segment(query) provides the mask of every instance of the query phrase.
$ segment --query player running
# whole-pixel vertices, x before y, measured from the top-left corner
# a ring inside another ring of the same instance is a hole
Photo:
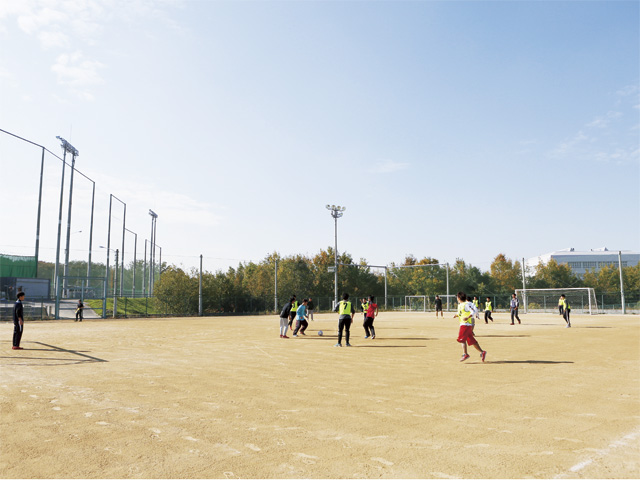
[[[306,335],[304,332],[308,326],[307,315],[307,310],[306,312],[308,300],[306,298],[302,300],[302,304],[298,308],[296,312],[296,327],[293,333],[293,337],[297,337],[298,331],[302,335]]]
[[[470,356],[467,350],[467,345],[475,347],[480,353],[480,357],[483,363],[486,357],[486,351],[482,350],[473,333],[474,317],[477,312],[472,302],[468,301],[465,292],[458,292],[457,296],[458,304],[458,312],[453,318],[459,318],[460,324],[459,333],[457,341],[462,344],[463,352],[460,362],[466,361]]]
[[[565,321],[567,323],[566,328],[571,328],[570,318],[570,314],[571,308],[569,303],[566,299],[565,295],[563,293],[560,298],[560,299],[562,303],[561,307],[562,309],[562,314]]]

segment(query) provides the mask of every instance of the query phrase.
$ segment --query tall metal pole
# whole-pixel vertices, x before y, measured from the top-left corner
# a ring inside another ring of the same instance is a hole
[[[135,238],[134,239],[134,254],[133,275],[132,294],[135,299],[136,289],[136,280],[137,258],[137,233],[134,233]]]
[[[626,314],[626,309],[624,293],[624,288],[623,277],[622,268],[621,251],[619,251],[618,255],[619,265],[620,285],[621,293],[621,297],[622,315]]]
[[[149,262],[149,282],[148,287],[149,295],[152,296],[153,274],[153,232],[154,232],[153,225],[154,220],[152,216],[151,228],[150,239]]]
[[[56,260],[54,268],[54,290],[56,293],[56,298],[59,294],[58,283],[58,275],[60,256],[61,228],[62,228],[62,211],[63,205],[64,185],[64,181],[66,162],[66,154],[67,150],[65,149],[63,154],[62,169],[63,167],[62,174],[59,210],[58,226],[57,239],[56,256]]]
[[[67,298],[68,294],[68,281],[67,277],[69,274],[69,264],[70,246],[71,224],[72,205],[73,187],[73,181],[75,169],[75,162],[76,156],[75,151],[72,155],[72,161],[70,179],[67,225],[66,242],[65,259],[64,272],[63,293],[63,297]]]
[[[277,290],[278,284],[277,276],[278,272],[278,260],[276,257],[275,261],[274,276],[275,276],[274,281],[274,287],[275,294],[274,305],[274,310],[277,314],[278,308],[278,294]]]
[[[524,262],[525,260],[523,257],[521,266],[522,272],[523,292],[523,299],[525,314],[529,313],[528,312],[528,305],[526,291],[526,279]]]
[[[334,308],[338,301],[338,266],[337,233],[337,221],[338,217],[334,215],[335,225],[335,240],[334,257],[335,261],[334,270],[334,284],[335,288],[334,301]]]
[[[88,262],[87,274],[88,280],[88,283],[91,276],[92,250],[92,239],[93,233],[94,215],[95,193],[95,183],[96,182],[92,181],[93,184],[92,195],[91,217],[90,222],[89,245]]]
[[[385,309],[387,309],[387,300],[388,296],[387,291],[387,274],[388,268],[387,266],[383,267],[385,268]]]
[[[447,302],[447,311],[449,311],[450,307],[450,299],[449,294],[450,296],[449,283],[449,263],[446,263],[446,282]]]
[[[147,239],[145,239],[144,242],[144,254],[143,275],[143,294],[146,298],[147,294],[147,243]]]
[[[199,316],[203,316],[203,305],[202,286],[202,282],[203,260],[203,256],[201,253],[200,258],[200,262],[199,283]]]
[[[118,257],[119,253],[118,249],[116,249],[115,254],[115,260],[114,264],[115,268],[114,279],[113,304],[113,318],[116,318],[117,310],[117,293],[118,271]]]
[[[121,298],[123,295],[124,273],[125,249],[125,242],[126,220],[126,202],[124,205],[123,219],[122,236],[121,264],[120,285],[119,291]]]
[[[35,259],[36,273],[37,278],[39,255],[40,230],[41,212],[42,200],[43,178],[44,165],[45,153],[45,149],[43,146],[42,149],[41,168],[40,175],[39,194],[37,220],[36,231]]]
[[[160,280],[162,272],[162,247],[159,246],[159,254],[158,273],[158,280]]]
[[[103,301],[103,314],[102,318],[106,318],[107,297],[108,293],[109,267],[110,240],[111,221],[112,203],[113,195],[110,194],[109,212],[108,227],[108,237],[106,250],[107,250],[106,266],[105,279]]]

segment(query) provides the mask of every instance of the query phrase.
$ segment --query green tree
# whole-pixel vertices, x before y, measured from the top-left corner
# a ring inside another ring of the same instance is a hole
[[[528,281],[528,288],[558,288],[577,287],[581,286],[582,282],[573,272],[571,268],[566,264],[558,264],[555,259],[551,259],[547,264],[539,263],[535,268],[534,276]]]
[[[198,277],[193,275],[189,275],[181,269],[173,266],[166,269],[154,286],[154,294],[165,307],[167,311],[174,315],[178,314],[193,315],[198,313]]]
[[[506,257],[504,254],[500,253],[494,259],[490,267],[491,277],[497,293],[503,294],[512,292],[522,285],[521,266],[520,262],[516,261],[514,262]]]

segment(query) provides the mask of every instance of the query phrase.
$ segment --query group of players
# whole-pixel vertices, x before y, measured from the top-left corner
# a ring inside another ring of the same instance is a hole
[[[471,301],[464,292],[458,292],[457,297],[458,304],[457,313],[454,317],[459,319],[460,324],[457,341],[462,345],[463,354],[460,360],[462,362],[470,358],[467,347],[472,346],[479,351],[482,362],[486,359],[487,352],[481,348],[474,335],[475,319],[479,319],[480,308],[479,299],[475,295]],[[294,294],[280,313],[280,338],[288,339],[287,329],[293,330],[293,338],[299,335],[305,335],[309,319],[313,320],[314,305],[311,298],[304,298],[299,305]],[[342,347],[342,338],[344,333],[346,346],[350,348],[350,328],[356,313],[355,308],[349,298],[349,294],[345,293],[341,301],[335,305],[334,311],[339,313],[338,326],[338,341],[334,347]],[[375,331],[373,323],[378,314],[378,306],[374,301],[374,296],[360,299],[360,310],[364,315],[363,327],[365,331],[365,338],[375,339]],[[564,294],[559,298],[559,311],[567,323],[567,328],[571,327],[569,315],[571,308]],[[522,324],[518,314],[519,301],[515,292],[510,300],[511,325],[515,325],[515,320]],[[490,297],[486,297],[484,312],[485,323],[493,322],[493,307]],[[435,304],[437,317],[439,311],[443,318],[442,300],[436,295]],[[295,331],[292,323],[295,319]]]
[[[288,339],[288,330],[293,330],[292,336],[304,335],[308,325],[308,320],[313,321],[313,317],[314,305],[311,298],[304,298],[299,305],[295,294],[293,295],[280,313],[280,338]],[[349,294],[345,293],[341,301],[335,305],[334,311],[339,313],[338,328],[338,341],[335,346],[342,347],[342,338],[344,332],[346,346],[350,348],[350,328],[356,313],[356,310],[349,298]],[[374,296],[369,296],[367,299],[361,298],[360,310],[364,315],[363,327],[365,331],[365,339],[375,339],[375,330],[373,324],[375,318],[378,314],[378,306],[374,301]],[[295,320],[295,330],[293,325]]]

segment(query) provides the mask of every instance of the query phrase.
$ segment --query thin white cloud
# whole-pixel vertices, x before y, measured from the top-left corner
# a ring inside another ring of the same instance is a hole
[[[57,75],[59,83],[65,85],[79,89],[103,83],[103,79],[98,72],[100,69],[105,68],[103,64],[97,61],[85,59],[82,52],[75,52],[72,54],[63,54],[58,57],[55,64],[51,68]]]
[[[587,127],[596,128],[604,128],[609,126],[612,121],[619,118],[623,116],[622,112],[616,111],[609,111],[606,115],[597,117],[591,122],[587,124]]]
[[[41,44],[45,49],[61,48],[68,48],[70,45],[70,41],[68,36],[62,32],[50,31],[42,31],[38,33],[38,38]]]
[[[409,163],[399,162],[395,162],[391,160],[388,160],[379,162],[373,166],[372,172],[382,174],[392,173],[403,170],[407,169],[410,165]]]

